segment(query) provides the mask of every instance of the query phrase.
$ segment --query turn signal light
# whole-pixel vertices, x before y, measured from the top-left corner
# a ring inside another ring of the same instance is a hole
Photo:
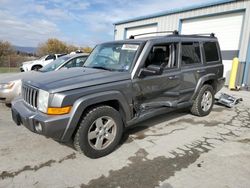
[[[72,107],[70,106],[66,107],[59,107],[61,108],[50,107],[48,108],[47,113],[49,115],[62,115],[70,113]]]

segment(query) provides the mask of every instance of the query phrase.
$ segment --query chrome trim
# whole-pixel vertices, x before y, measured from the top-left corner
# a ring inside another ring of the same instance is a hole
[[[23,84],[22,87],[22,97],[25,103],[29,106],[35,109],[37,109],[37,103],[39,90],[36,88],[29,86],[25,84]]]

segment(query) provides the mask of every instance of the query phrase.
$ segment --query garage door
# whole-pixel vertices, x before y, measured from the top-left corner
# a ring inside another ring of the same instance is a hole
[[[225,14],[217,16],[213,16],[193,19],[183,20],[182,25],[181,33],[183,34],[187,34],[210,33],[215,33],[219,41],[222,52],[223,61],[224,67],[224,75],[226,78],[226,85],[228,82],[231,68],[232,64],[232,60],[234,57],[238,57],[239,49],[239,45],[244,12],[239,12],[237,13]]]
[[[140,27],[127,28],[126,31],[126,39],[127,39],[132,35],[142,34],[146,33],[157,32],[157,24],[152,24],[154,25],[139,26]],[[146,34],[148,35],[139,36],[136,38],[144,37],[155,36],[155,34]]]

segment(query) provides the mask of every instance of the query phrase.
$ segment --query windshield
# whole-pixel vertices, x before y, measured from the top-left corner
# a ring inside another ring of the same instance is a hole
[[[56,70],[56,69],[66,61],[72,57],[67,56],[63,56],[57,59],[45,66],[41,69],[39,70],[42,72],[48,72]]]
[[[46,55],[44,57],[43,55],[40,59],[39,57],[39,60],[42,60],[46,58],[48,56]]]
[[[135,57],[137,51],[139,47],[139,44],[128,44],[115,43],[111,44],[102,44],[97,46],[93,51],[85,63],[85,67],[101,69],[113,71],[128,71],[131,67],[133,61]]]

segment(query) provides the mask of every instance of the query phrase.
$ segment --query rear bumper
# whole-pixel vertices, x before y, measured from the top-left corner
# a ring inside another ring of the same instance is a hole
[[[217,80],[216,93],[220,90],[222,89],[222,88],[225,84],[225,78],[223,77],[221,78],[220,78]]]
[[[16,100],[12,102],[12,118],[17,125],[22,125],[24,126],[31,131],[38,134],[55,139],[56,140],[63,141],[61,139],[66,128],[69,120],[69,115],[56,116],[52,116],[44,114],[33,108],[28,106],[22,99],[16,99]],[[39,123],[42,127],[41,131],[37,131],[36,126],[38,126]]]

